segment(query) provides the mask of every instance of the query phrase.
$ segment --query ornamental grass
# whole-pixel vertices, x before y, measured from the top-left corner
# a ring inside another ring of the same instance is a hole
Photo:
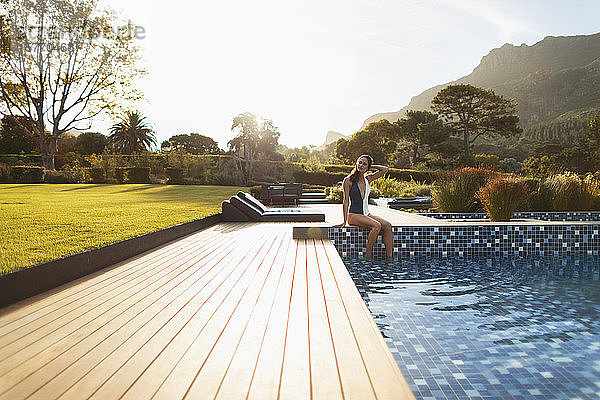
[[[432,185],[430,184],[418,182],[412,179],[409,181],[403,181],[388,177],[382,177],[370,183],[371,189],[375,188],[381,193],[381,197],[391,198],[395,198],[413,196],[430,196],[431,194]]]
[[[455,213],[469,213],[481,211],[482,205],[475,196],[478,190],[486,184],[490,180],[498,176],[498,172],[481,167],[468,167],[438,176],[438,182],[432,193],[434,205],[440,212]]]
[[[600,186],[597,180],[590,176],[582,179],[576,174],[570,172],[566,172],[561,174],[551,176],[546,179],[546,183],[550,188],[554,194],[553,203],[553,209],[556,211],[584,211],[596,209],[600,203]]]
[[[501,177],[490,180],[485,185],[478,190],[475,196],[481,203],[490,217],[491,220],[496,222],[505,221],[510,221],[517,207],[526,201],[530,193],[527,188],[527,186],[523,180],[515,177]]]

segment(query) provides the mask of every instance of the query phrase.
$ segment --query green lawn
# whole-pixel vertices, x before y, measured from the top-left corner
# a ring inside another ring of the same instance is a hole
[[[6,272],[72,254],[217,213],[221,212],[221,202],[237,193],[240,188],[228,186],[172,186],[143,184],[131,185],[89,185],[37,184],[20,185],[2,184],[0,188],[0,273]]]

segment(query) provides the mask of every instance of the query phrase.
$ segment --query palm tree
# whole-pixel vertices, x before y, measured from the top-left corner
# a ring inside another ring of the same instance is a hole
[[[133,154],[137,152],[141,152],[149,149],[151,145],[156,145],[156,139],[149,124],[145,122],[145,118],[137,111],[133,112],[128,111],[121,117],[121,121],[113,125],[110,129],[111,134],[108,137],[109,144],[116,152],[127,154]]]

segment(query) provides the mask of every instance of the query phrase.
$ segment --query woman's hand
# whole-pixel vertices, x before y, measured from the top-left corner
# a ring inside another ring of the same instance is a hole
[[[344,222],[340,224],[333,225],[333,227],[340,228],[345,226],[346,224],[346,222]]]

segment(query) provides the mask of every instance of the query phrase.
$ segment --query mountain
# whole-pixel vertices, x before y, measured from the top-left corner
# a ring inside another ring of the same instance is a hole
[[[383,118],[394,121],[405,116],[406,110],[428,110],[432,99],[440,90],[451,84],[468,84],[493,90],[498,94],[516,100],[521,127],[525,128],[525,136],[531,135],[549,138],[561,134],[560,126],[580,126],[582,122],[600,110],[600,33],[591,35],[548,37],[531,46],[524,44],[517,46],[506,44],[483,57],[479,65],[468,75],[451,82],[433,87],[412,98],[409,104],[398,111],[376,114],[368,118],[363,124],[363,128],[369,123]]]
[[[328,131],[326,136],[325,141],[323,144],[316,148],[316,150],[322,150],[326,148],[329,144],[337,141],[338,139],[343,138],[348,138],[349,136],[344,135],[338,132],[332,131]]]

